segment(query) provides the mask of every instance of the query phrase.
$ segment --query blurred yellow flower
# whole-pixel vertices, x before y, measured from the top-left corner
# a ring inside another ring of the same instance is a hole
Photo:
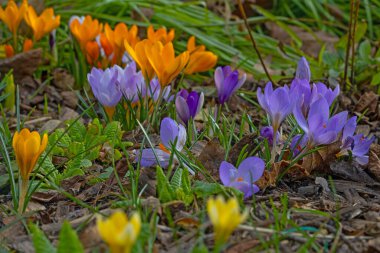
[[[149,61],[155,72],[158,78],[159,82],[162,87],[167,85],[174,80],[176,76],[180,73],[188,62],[189,58],[189,53],[186,51],[175,57],[175,53],[172,42],[168,42],[168,43],[164,45],[159,41],[155,41],[151,47],[147,47],[145,52]]]
[[[34,168],[36,164],[38,159],[46,147],[48,142],[48,138],[47,134],[43,134],[42,140],[40,134],[36,131],[31,132],[26,127],[19,132],[16,132],[14,135],[12,145],[15,153],[16,159],[20,172],[21,176],[23,180],[27,180],[29,177],[29,175]]]
[[[166,28],[160,28],[155,31],[152,25],[150,25],[147,30],[147,38],[153,42],[159,41],[163,44],[165,45],[165,44],[173,41],[175,35],[175,31],[176,30],[172,29],[168,32],[167,32]]]
[[[247,216],[247,212],[240,213],[240,210],[238,202],[236,198],[231,198],[226,202],[222,196],[219,196],[214,199],[210,198],[207,203],[207,211],[211,221],[214,227],[215,239],[216,243],[226,243],[231,234],[236,228],[240,224],[246,220]]]
[[[147,39],[141,41],[136,43],[136,44],[133,48],[126,39],[125,42],[125,48],[130,57],[138,64],[145,78],[150,80],[153,78],[154,74],[154,70],[147,56],[147,49],[152,47],[154,43]]]
[[[97,223],[98,230],[101,237],[105,242],[109,245],[111,253],[130,253],[133,246],[140,232],[141,228],[141,221],[140,217],[138,213],[133,214],[130,221],[124,212],[120,211],[115,211],[108,219],[104,220],[102,218],[98,218]]]
[[[70,24],[69,24],[71,32],[76,39],[79,43],[82,50],[84,53],[87,42],[94,40],[101,32],[103,27],[103,25],[96,19],[93,20],[91,16],[87,16],[83,19],[77,18],[73,18]]]
[[[189,62],[184,70],[185,74],[192,74],[198,72],[203,72],[211,69],[216,65],[218,57],[210,51],[206,51],[206,49],[204,45],[196,46],[195,41],[195,37],[191,36],[188,41],[187,46],[187,50],[189,51],[190,55]]]
[[[100,53],[100,49],[98,43],[95,41],[91,41],[87,42],[85,50],[86,52],[86,59],[88,63],[92,66],[97,66],[96,64],[98,60]]]
[[[48,8],[43,11],[40,16],[37,15],[33,7],[29,6],[27,11],[25,15],[25,20],[28,25],[32,28],[34,36],[35,41],[39,40],[46,34],[57,28],[60,24],[60,16],[56,16],[54,15],[54,11],[52,8]]]
[[[4,11],[0,6],[0,18],[7,26],[14,36],[17,32],[17,30],[20,24],[20,23],[24,17],[26,10],[27,12],[28,5],[27,0],[23,0],[22,4],[21,5],[19,9],[18,7],[14,0],[9,0],[9,1]]]

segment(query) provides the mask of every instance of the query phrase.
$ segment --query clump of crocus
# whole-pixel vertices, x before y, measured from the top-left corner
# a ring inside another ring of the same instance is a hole
[[[266,111],[270,118],[272,128],[274,133],[277,133],[282,122],[292,111],[295,103],[290,91],[287,86],[277,88],[277,89],[273,90],[272,83],[268,82],[263,93],[260,87],[257,91],[257,95],[258,101],[262,108]],[[271,162],[275,162],[274,161],[276,154],[276,142],[273,142],[273,145],[271,158]]]
[[[97,220],[97,225],[98,231],[101,237],[108,245],[111,253],[128,253],[132,252],[132,248],[136,241],[138,237],[141,230],[141,221],[139,213],[134,213],[129,220],[127,216],[124,212],[120,211],[115,211],[108,219],[104,220],[99,216]]]
[[[337,140],[340,132],[343,128],[347,120],[348,111],[341,112],[335,115],[330,118],[329,113],[329,107],[328,103],[324,97],[320,96],[318,100],[311,104],[307,119],[305,119],[300,107],[296,106],[294,109],[294,115],[299,125],[304,131],[307,136],[308,140],[307,149],[323,144],[329,144]]]
[[[17,31],[20,24],[24,17],[26,10],[27,12],[28,5],[27,0],[23,0],[22,4],[18,7],[14,0],[9,0],[7,5],[5,9],[4,9],[0,7],[0,18],[7,26],[9,30],[10,30],[14,37],[17,37]]]
[[[215,71],[214,77],[219,101],[220,104],[224,104],[232,95],[235,91],[239,89],[244,83],[246,79],[246,75],[245,72],[241,78],[239,78],[239,74],[237,70],[233,71],[232,70],[230,66],[225,66],[223,67],[218,67]]]
[[[248,198],[259,191],[259,187],[254,184],[263,174],[265,167],[265,163],[261,158],[255,157],[248,157],[242,161],[237,169],[232,164],[225,161],[222,162],[219,169],[220,178],[222,182],[225,186],[232,187],[237,189],[244,193],[244,198]]]
[[[195,41],[195,37],[191,36],[188,41],[187,46],[187,51],[189,52],[190,56],[189,61],[185,68],[184,73],[190,75],[194,73],[207,71],[208,70],[212,69],[216,64],[218,57],[210,51],[206,51],[206,49],[204,45],[202,45],[196,46]]]
[[[87,76],[89,83],[92,89],[94,95],[100,103],[104,108],[106,113],[111,121],[115,111],[116,104],[118,104],[122,96],[122,94],[117,84],[118,80],[118,71],[119,71],[116,67],[108,68],[104,70],[93,67],[91,71]]]
[[[185,144],[187,136],[185,127],[179,124],[171,118],[167,117],[161,121],[160,134],[161,142],[158,148],[153,148],[143,149],[141,154],[136,157],[135,161],[138,162],[140,161],[141,166],[148,167],[153,166],[157,164],[164,168],[168,166],[173,149],[177,150],[179,153],[183,148]]]
[[[33,7],[29,6],[27,11],[25,15],[25,20],[28,25],[32,28],[35,41],[39,41],[45,34],[49,33],[55,29],[60,25],[60,16],[56,16],[54,15],[54,11],[52,8],[48,8],[43,11],[40,16],[37,15]]]
[[[183,89],[181,91],[177,93],[176,101],[175,102],[176,108],[178,115],[183,122],[187,125],[189,120],[195,118],[195,117],[200,111],[203,105],[204,101],[204,95],[202,91],[200,94],[194,91],[190,92],[190,94],[187,90]]]
[[[239,225],[246,220],[248,214],[246,210],[241,214],[238,202],[236,198],[231,198],[226,202],[222,196],[219,196],[214,199],[210,198],[207,202],[207,211],[214,229],[215,243],[216,247],[220,246],[228,241],[228,239],[232,233],[237,227]]]
[[[355,160],[362,165],[367,165],[369,158],[368,153],[370,146],[375,139],[375,137],[369,138],[365,138],[363,134],[358,134],[354,135],[356,128],[357,122],[357,117],[355,116],[348,120],[344,127],[342,137],[342,142],[341,151],[337,155],[337,157],[344,155],[346,155],[350,152]]]
[[[12,145],[15,153],[16,159],[20,174],[20,178],[19,183],[20,187],[19,204],[19,213],[23,212],[24,203],[28,188],[30,174],[34,168],[39,158],[42,153],[46,148],[48,141],[48,137],[45,133],[42,138],[37,131],[30,132],[26,127],[19,132],[16,132],[13,137]]]

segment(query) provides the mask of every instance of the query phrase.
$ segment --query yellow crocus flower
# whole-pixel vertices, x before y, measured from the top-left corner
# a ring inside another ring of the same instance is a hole
[[[160,28],[155,31],[152,25],[150,25],[147,30],[147,38],[153,42],[159,41],[163,44],[165,44],[173,41],[175,35],[175,31],[176,30],[172,29],[168,32],[167,32],[166,28]]]
[[[26,127],[19,132],[16,132],[14,135],[12,144],[15,154],[17,163],[20,171],[21,177],[25,180],[29,179],[29,175],[35,166],[39,157],[45,149],[48,142],[48,137],[45,133],[41,140],[40,134],[36,131],[31,132]]]
[[[85,48],[87,44],[87,42],[94,40],[101,32],[103,28],[103,25],[96,19],[93,20],[91,16],[86,16],[81,23],[81,20],[77,18],[73,19],[71,23],[70,24],[70,28],[71,32],[76,39],[78,41],[83,52],[85,52]]]
[[[159,41],[155,41],[151,47],[147,47],[145,53],[158,78],[159,82],[161,86],[165,86],[172,82],[179,73],[183,70],[189,59],[189,53],[186,51],[175,57],[175,53],[172,42],[168,42],[168,43],[164,45]]]
[[[26,10],[27,12],[28,5],[27,0],[24,0],[21,5],[20,8],[18,7],[14,0],[9,0],[5,10],[4,9],[0,7],[0,18],[7,26],[14,36],[17,32],[17,30],[21,22],[24,17]]]
[[[124,41],[125,48],[130,57],[137,63],[141,70],[145,78],[150,80],[153,78],[154,74],[154,70],[151,64],[150,63],[146,53],[147,49],[147,48],[151,48],[153,44],[150,40],[146,39],[139,42],[137,42],[135,46],[130,45],[129,41],[127,40]]]
[[[195,37],[191,36],[188,41],[187,46],[187,50],[189,51],[190,55],[189,62],[186,67],[184,71],[185,74],[192,74],[198,72],[203,72],[211,69],[216,65],[218,57],[210,51],[206,51],[206,49],[204,45],[196,46],[195,41]]]
[[[31,132],[26,127],[19,132],[16,132],[13,137],[12,145],[14,150],[18,167],[20,172],[21,180],[19,180],[20,191],[19,200],[19,213],[22,213],[24,205],[25,198],[28,188],[29,180],[29,176],[31,172],[34,168],[39,158],[42,153],[46,148],[48,142],[48,138],[47,134],[43,134],[42,140],[40,134],[36,131]]]
[[[218,196],[216,199],[210,198],[207,203],[207,211],[214,228],[215,238],[217,244],[228,242],[227,241],[231,234],[236,228],[240,224],[246,220],[248,214],[246,211],[240,214],[240,210],[238,202],[236,198],[231,198],[226,202],[222,196]]]
[[[29,6],[27,11],[25,15],[25,20],[29,27],[30,26],[33,31],[35,41],[39,40],[46,34],[57,28],[60,24],[60,16],[56,16],[54,15],[54,11],[52,8],[48,8],[43,11],[40,16],[37,15],[34,8],[31,6]]]
[[[97,219],[97,227],[100,235],[103,240],[109,245],[111,253],[130,253],[132,248],[134,244],[137,239],[141,229],[141,221],[140,217],[138,213],[134,213],[129,221],[127,215],[121,211],[117,211],[104,221],[101,217]]]

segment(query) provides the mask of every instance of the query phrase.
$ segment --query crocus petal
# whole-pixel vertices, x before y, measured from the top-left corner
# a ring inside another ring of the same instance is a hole
[[[219,168],[219,172],[220,178],[222,182],[225,186],[229,186],[231,182],[235,180],[236,179],[237,171],[237,170],[232,164],[225,161],[223,161],[220,166]]]
[[[179,134],[179,130],[178,125],[174,120],[168,117],[167,117],[163,119],[161,123],[160,132],[161,141],[165,147],[171,147],[171,144],[174,144],[175,140]]]
[[[158,165],[162,167],[162,168],[166,168],[168,166],[170,158],[170,154],[169,154],[165,152],[160,149],[154,149],[148,148],[150,149],[143,149],[140,156],[136,156],[135,161],[136,162],[140,161],[140,165],[143,167],[151,167],[155,165]],[[157,154],[157,159],[156,157],[154,154]]]
[[[354,116],[350,118],[346,123],[343,130],[342,140],[344,141],[345,140],[349,137],[352,137],[354,134],[356,128],[357,122],[356,124],[357,116]]]
[[[190,118],[190,114],[189,107],[186,102],[186,101],[183,97],[179,96],[177,96],[175,103],[177,112],[179,116],[184,123],[187,123]]]
[[[301,59],[299,60],[296,72],[296,78],[308,80],[306,81],[310,82],[311,76],[310,68],[308,62],[305,57],[301,57]]]
[[[244,160],[241,163],[238,168],[238,172],[237,176],[239,179],[239,177],[243,178],[244,181],[249,183],[251,184],[256,181],[261,177],[263,173],[265,168],[265,164],[263,160],[257,157],[249,157]]]
[[[230,184],[230,187],[232,187],[239,190],[240,191],[244,193],[244,199],[246,199],[253,195],[254,187],[253,189],[253,184],[250,185],[249,183],[245,182],[239,182],[235,181]]]

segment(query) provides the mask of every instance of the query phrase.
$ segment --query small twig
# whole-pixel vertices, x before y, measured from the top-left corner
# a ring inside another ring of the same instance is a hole
[[[348,37],[346,49],[345,63],[344,70],[343,85],[343,89],[345,92],[347,85],[347,76],[349,61],[349,56],[351,44],[351,40],[352,24],[353,15],[354,5],[354,1],[356,0],[350,0],[350,16],[348,33]]]
[[[244,21],[244,23],[248,32],[253,47],[258,56],[259,59],[264,70],[266,75],[270,81],[271,82],[274,84],[275,84],[270,75],[268,71],[261,55],[259,51],[255,40],[250,29],[250,27],[248,23],[245,11],[243,6],[241,2],[241,0],[238,0],[239,9]]]
[[[358,0],[356,1],[354,18],[353,22],[354,22],[352,30],[352,51],[351,55],[352,59],[351,62],[351,79],[350,77],[351,85],[351,90],[353,89],[354,79],[354,72],[355,54],[355,36],[356,32],[358,15],[360,3],[360,0]]]

